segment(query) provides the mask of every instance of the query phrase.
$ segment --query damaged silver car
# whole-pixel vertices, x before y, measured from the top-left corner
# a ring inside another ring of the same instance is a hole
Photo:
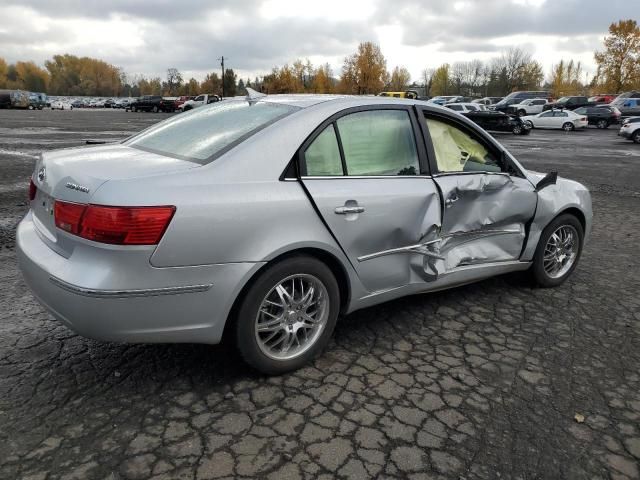
[[[106,341],[219,343],[225,331],[232,334],[244,359],[255,368],[272,375],[299,368],[315,357],[329,340],[339,315],[407,295],[441,290],[509,272],[527,270],[541,287],[557,286],[567,279],[576,267],[592,222],[591,198],[586,188],[571,180],[526,171],[497,141],[469,120],[449,110],[420,101],[388,98],[294,95],[261,96],[252,92],[248,98],[224,101],[166,120],[120,143],[45,152],[37,162],[31,182],[31,208],[17,230],[18,257],[25,278],[38,299],[60,321],[81,335]]]

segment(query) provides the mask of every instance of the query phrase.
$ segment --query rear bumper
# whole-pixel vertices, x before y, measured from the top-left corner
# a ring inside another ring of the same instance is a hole
[[[239,263],[167,268],[155,268],[148,263],[148,251],[139,251],[146,261],[137,261],[131,256],[121,258],[125,253],[109,250],[96,253],[96,248],[85,249],[79,248],[66,258],[53,251],[42,241],[29,212],[18,227],[16,236],[18,261],[25,280],[38,300],[61,322],[80,335],[98,340],[141,343],[152,342],[175,343],[181,342],[198,343],[219,343],[230,310],[236,297],[245,283],[262,264],[258,263]]]

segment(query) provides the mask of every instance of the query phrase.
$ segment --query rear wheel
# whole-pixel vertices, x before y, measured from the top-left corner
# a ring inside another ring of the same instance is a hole
[[[518,135],[522,134],[523,129],[522,125],[518,124],[513,126],[512,131],[513,134]]]
[[[638,130],[636,130],[632,136],[632,139],[635,143],[640,144],[640,129]]]
[[[527,115],[527,113],[524,109],[520,109],[520,111],[519,109],[517,113],[518,115],[518,116],[522,117]]]
[[[575,130],[575,125],[571,122],[567,122],[562,125],[562,129],[565,131],[571,131]]]
[[[153,106],[152,110],[154,114],[155,113],[158,113],[159,109],[158,106]]]
[[[577,265],[582,251],[584,236],[583,226],[574,215],[564,214],[556,218],[545,228],[540,237],[531,268],[531,274],[534,280],[539,286],[547,288],[560,285],[569,277]]]
[[[136,108],[137,107],[133,106],[130,108],[131,112],[135,113],[136,112]]]
[[[601,129],[605,129],[609,127],[609,123],[608,121],[604,119],[600,119],[597,123],[597,128]]]
[[[312,257],[304,256],[293,256],[271,266],[260,275],[246,292],[236,318],[236,342],[241,355],[249,365],[266,374],[276,375],[300,368],[317,356],[329,341],[338,316],[340,305],[338,284],[331,270],[322,262]]]

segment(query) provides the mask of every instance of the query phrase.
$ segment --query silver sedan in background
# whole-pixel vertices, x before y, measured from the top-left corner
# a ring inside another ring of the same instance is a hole
[[[234,99],[206,106],[161,122],[121,143],[46,152],[37,162],[30,186],[31,208],[17,230],[18,257],[24,277],[38,299],[57,319],[81,335],[106,341],[219,343],[225,330],[232,334],[245,361],[269,375],[300,368],[316,356],[328,342],[339,315],[407,295],[445,289],[508,272],[528,270],[537,284],[548,287],[560,285],[575,269],[593,220],[588,189],[573,181],[527,171],[499,143],[472,122],[450,110],[419,101],[389,98],[300,95],[264,96],[253,92],[245,99]]]

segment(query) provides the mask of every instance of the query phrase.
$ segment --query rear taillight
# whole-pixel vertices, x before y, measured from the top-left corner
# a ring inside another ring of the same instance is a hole
[[[55,222],[57,227],[68,232],[93,241],[110,244],[125,245],[155,245],[160,241],[175,211],[175,207],[171,206],[147,207],[117,207],[94,205],[87,205],[56,201],[54,211]]]
[[[34,182],[33,183],[33,179],[30,179],[29,190],[29,201],[33,201],[35,199],[37,191],[37,188]]]

